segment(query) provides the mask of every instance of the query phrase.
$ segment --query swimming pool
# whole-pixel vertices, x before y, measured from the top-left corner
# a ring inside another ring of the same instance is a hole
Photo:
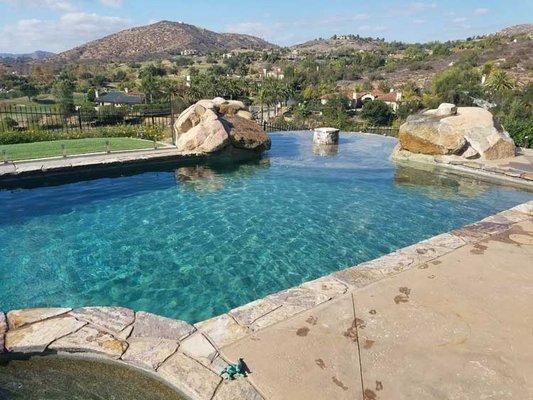
[[[399,248],[477,220],[531,199],[531,193],[455,177],[396,167],[388,159],[397,140],[373,135],[343,134],[337,151],[314,151],[310,132],[272,133],[272,149],[259,160],[232,165],[172,165],[124,174],[46,186],[0,190],[0,309],[49,306],[119,305],[194,322],[208,318],[271,293],[387,253]]]

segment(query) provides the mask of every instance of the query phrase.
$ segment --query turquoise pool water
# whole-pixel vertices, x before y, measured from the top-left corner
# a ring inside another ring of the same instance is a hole
[[[396,142],[393,138],[364,135],[342,135],[338,154],[322,155],[313,153],[310,133],[272,134],[273,147],[261,160],[234,165],[188,166],[168,166],[146,171],[50,186],[0,191],[0,309],[44,306],[120,305],[195,322],[215,315],[268,294],[361,262],[474,221],[533,198],[531,194],[513,189],[407,169],[397,169],[387,160]]]

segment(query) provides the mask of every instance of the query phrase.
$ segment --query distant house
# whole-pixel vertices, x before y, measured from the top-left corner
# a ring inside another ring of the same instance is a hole
[[[132,93],[117,91],[112,91],[102,94],[97,94],[95,101],[101,105],[115,105],[115,106],[140,104],[144,102],[145,98],[144,94],[136,93]]]
[[[374,90],[362,92],[360,93],[354,92],[351,99],[354,103],[356,109],[362,107],[365,102],[379,100],[384,102],[387,104],[395,111],[398,109],[398,105],[402,98],[402,93],[399,91],[394,91],[392,88],[390,92],[383,92],[379,90]]]
[[[343,91],[327,94],[321,97],[321,104],[326,105],[330,100],[341,97],[348,99],[352,108],[361,108],[365,102],[377,100],[381,100],[390,106],[395,111],[396,111],[401,100],[402,96],[401,92],[392,90],[389,92],[383,92],[379,90],[372,90],[358,93],[354,91]]]
[[[182,51],[179,53],[183,56],[190,56],[197,55],[198,53],[198,51],[194,49],[187,49]]]

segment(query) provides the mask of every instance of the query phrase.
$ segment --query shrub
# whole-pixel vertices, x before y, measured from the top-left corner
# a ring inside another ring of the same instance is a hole
[[[367,120],[370,124],[378,126],[386,126],[390,125],[394,117],[393,111],[386,103],[382,101],[377,100],[375,101],[369,101],[364,104],[362,108],[361,115],[363,119]]]
[[[517,146],[529,148],[533,148],[533,120],[531,119],[527,120],[509,119],[504,122],[504,127],[508,132],[511,137],[514,141]]]
[[[2,127],[4,129],[12,129],[18,126],[18,122],[12,118],[10,117],[6,117],[1,120],[0,121],[0,127]]]
[[[98,128],[85,131],[74,130],[66,131],[60,131],[36,129],[29,129],[24,131],[20,130],[12,130],[0,131],[0,144],[12,144],[71,139],[90,138],[115,137],[125,137],[140,138],[148,140],[161,140],[164,136],[164,128],[160,126],[144,126],[118,125]]]

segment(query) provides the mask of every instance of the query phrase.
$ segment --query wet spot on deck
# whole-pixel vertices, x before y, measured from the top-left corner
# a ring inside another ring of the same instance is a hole
[[[435,260],[431,262],[433,265],[437,265],[442,264],[442,261],[438,260]]]
[[[417,268],[421,269],[425,269],[429,268],[429,265],[425,263],[421,265]]]
[[[375,309],[371,309],[369,312],[369,314],[373,315],[377,314],[377,311]]]
[[[341,388],[346,391],[347,389],[348,391],[348,387],[344,385],[344,383],[337,378],[336,377],[332,377],[332,379],[333,383],[334,383]]]
[[[364,350],[365,349],[369,349],[373,346],[375,342],[374,340],[366,339],[365,340],[365,341],[363,345]]]
[[[480,255],[484,254],[485,250],[487,250],[488,247],[479,243],[476,243],[470,251],[473,254]]]
[[[313,326],[317,324],[318,320],[318,318],[314,316],[310,316],[310,317],[306,319],[306,322]]]
[[[305,337],[309,333],[310,329],[306,327],[301,327],[303,328],[299,328],[296,332],[296,336],[297,335],[301,337]]]
[[[400,287],[399,290],[399,292],[406,295],[407,296],[409,296],[411,291],[409,288],[405,287]]]
[[[383,390],[383,385],[381,381],[377,381],[376,379],[376,391],[380,391]]]
[[[400,294],[394,297],[394,302],[397,304],[403,303],[407,303],[409,300],[410,293],[411,291],[409,288],[405,287],[400,287],[399,290]]]
[[[357,318],[355,318],[355,323],[357,328],[364,329],[366,327],[366,323],[363,319]]]
[[[322,369],[326,369],[326,367],[325,362],[321,359],[320,358],[315,360],[316,365]]]
[[[366,400],[376,400],[377,398],[377,396],[375,392],[369,389],[365,389],[363,395],[364,396],[363,399]]]
[[[356,321],[354,320],[352,324],[343,334],[345,337],[355,342],[358,340],[357,329],[356,325]]]

